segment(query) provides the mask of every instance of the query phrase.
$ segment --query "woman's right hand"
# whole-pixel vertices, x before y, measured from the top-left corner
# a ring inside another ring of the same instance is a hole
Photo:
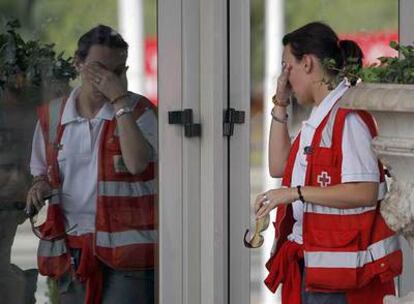
[[[292,92],[291,87],[289,81],[290,69],[291,71],[292,66],[288,64],[286,64],[283,68],[282,72],[279,76],[277,82],[277,86],[276,93],[273,97],[272,100],[275,105],[279,105],[280,106],[285,107],[289,105],[289,99]]]
[[[27,194],[26,205],[26,212],[29,214],[33,214],[32,208],[34,207],[38,212],[45,204],[45,196],[46,196],[50,193],[52,189],[48,182],[45,180],[39,180],[30,188]]]

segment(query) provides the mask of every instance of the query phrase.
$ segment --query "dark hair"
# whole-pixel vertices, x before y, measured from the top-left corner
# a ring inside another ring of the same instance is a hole
[[[306,54],[314,54],[321,62],[325,59],[334,59],[336,64],[336,68],[340,69],[349,63],[349,59],[353,59],[352,63],[356,63],[360,68],[362,65],[363,53],[357,43],[351,40],[340,40],[332,28],[325,24],[320,22],[312,22],[284,36],[282,42],[284,46],[290,45],[292,53],[296,59],[300,60]],[[338,71],[329,71],[336,75]]]
[[[121,35],[109,26],[102,25],[98,25],[82,35],[78,41],[78,48],[74,55],[78,56],[82,61],[85,60],[89,52],[89,49],[94,45],[99,45],[106,46],[110,48],[118,48],[128,50],[128,45]]]

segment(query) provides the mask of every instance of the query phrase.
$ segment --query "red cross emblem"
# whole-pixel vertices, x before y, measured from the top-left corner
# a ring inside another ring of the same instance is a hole
[[[317,181],[321,186],[322,187],[327,187],[331,182],[331,178],[326,171],[322,171],[320,175],[317,176]]]

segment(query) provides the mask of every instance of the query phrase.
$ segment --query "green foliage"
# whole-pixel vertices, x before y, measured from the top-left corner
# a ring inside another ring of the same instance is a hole
[[[377,83],[414,84],[414,47],[410,45],[406,46],[399,45],[396,41],[390,42],[390,47],[401,53],[402,57],[378,57],[379,63],[376,63],[362,69],[356,62],[356,59],[350,58],[348,60],[349,64],[340,69],[336,68],[335,60],[331,59],[324,60],[322,64],[326,70],[337,72],[337,75],[328,81],[324,80],[332,87],[339,81],[345,77],[352,83],[355,83],[359,78],[364,82]]]
[[[25,41],[17,31],[20,27],[19,20],[13,20],[6,23],[3,30],[0,34],[0,89],[4,90],[5,88],[16,89],[27,87],[39,87],[46,83],[49,85],[55,82],[66,83],[70,80],[76,78],[76,71],[72,64],[72,58],[63,58],[63,53],[57,54],[55,53],[53,44],[43,44],[38,40],[31,40]]]
[[[399,45],[397,42],[391,41],[390,46],[401,53],[402,57],[379,57],[380,64],[372,65],[362,70],[360,76],[363,81],[370,82],[392,83],[407,84],[414,84],[414,47],[410,45],[406,46]]]
[[[46,297],[47,295],[50,301],[50,304],[60,304],[59,296],[59,292],[56,280],[55,280],[51,278],[47,278],[47,282],[48,290],[46,293]]]

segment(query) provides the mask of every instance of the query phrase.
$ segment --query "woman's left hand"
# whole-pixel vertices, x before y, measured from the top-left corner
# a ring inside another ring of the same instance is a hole
[[[278,206],[284,204],[288,204],[296,200],[297,195],[293,188],[281,188],[279,189],[273,189],[260,194],[256,198],[254,206],[256,215],[256,219],[262,218],[268,215],[270,212],[272,210]]]
[[[92,62],[88,63],[85,70],[86,74],[85,74],[89,81],[106,97],[110,100],[112,100],[126,93],[127,91],[127,82],[125,73],[119,76],[101,66],[99,62]]]

